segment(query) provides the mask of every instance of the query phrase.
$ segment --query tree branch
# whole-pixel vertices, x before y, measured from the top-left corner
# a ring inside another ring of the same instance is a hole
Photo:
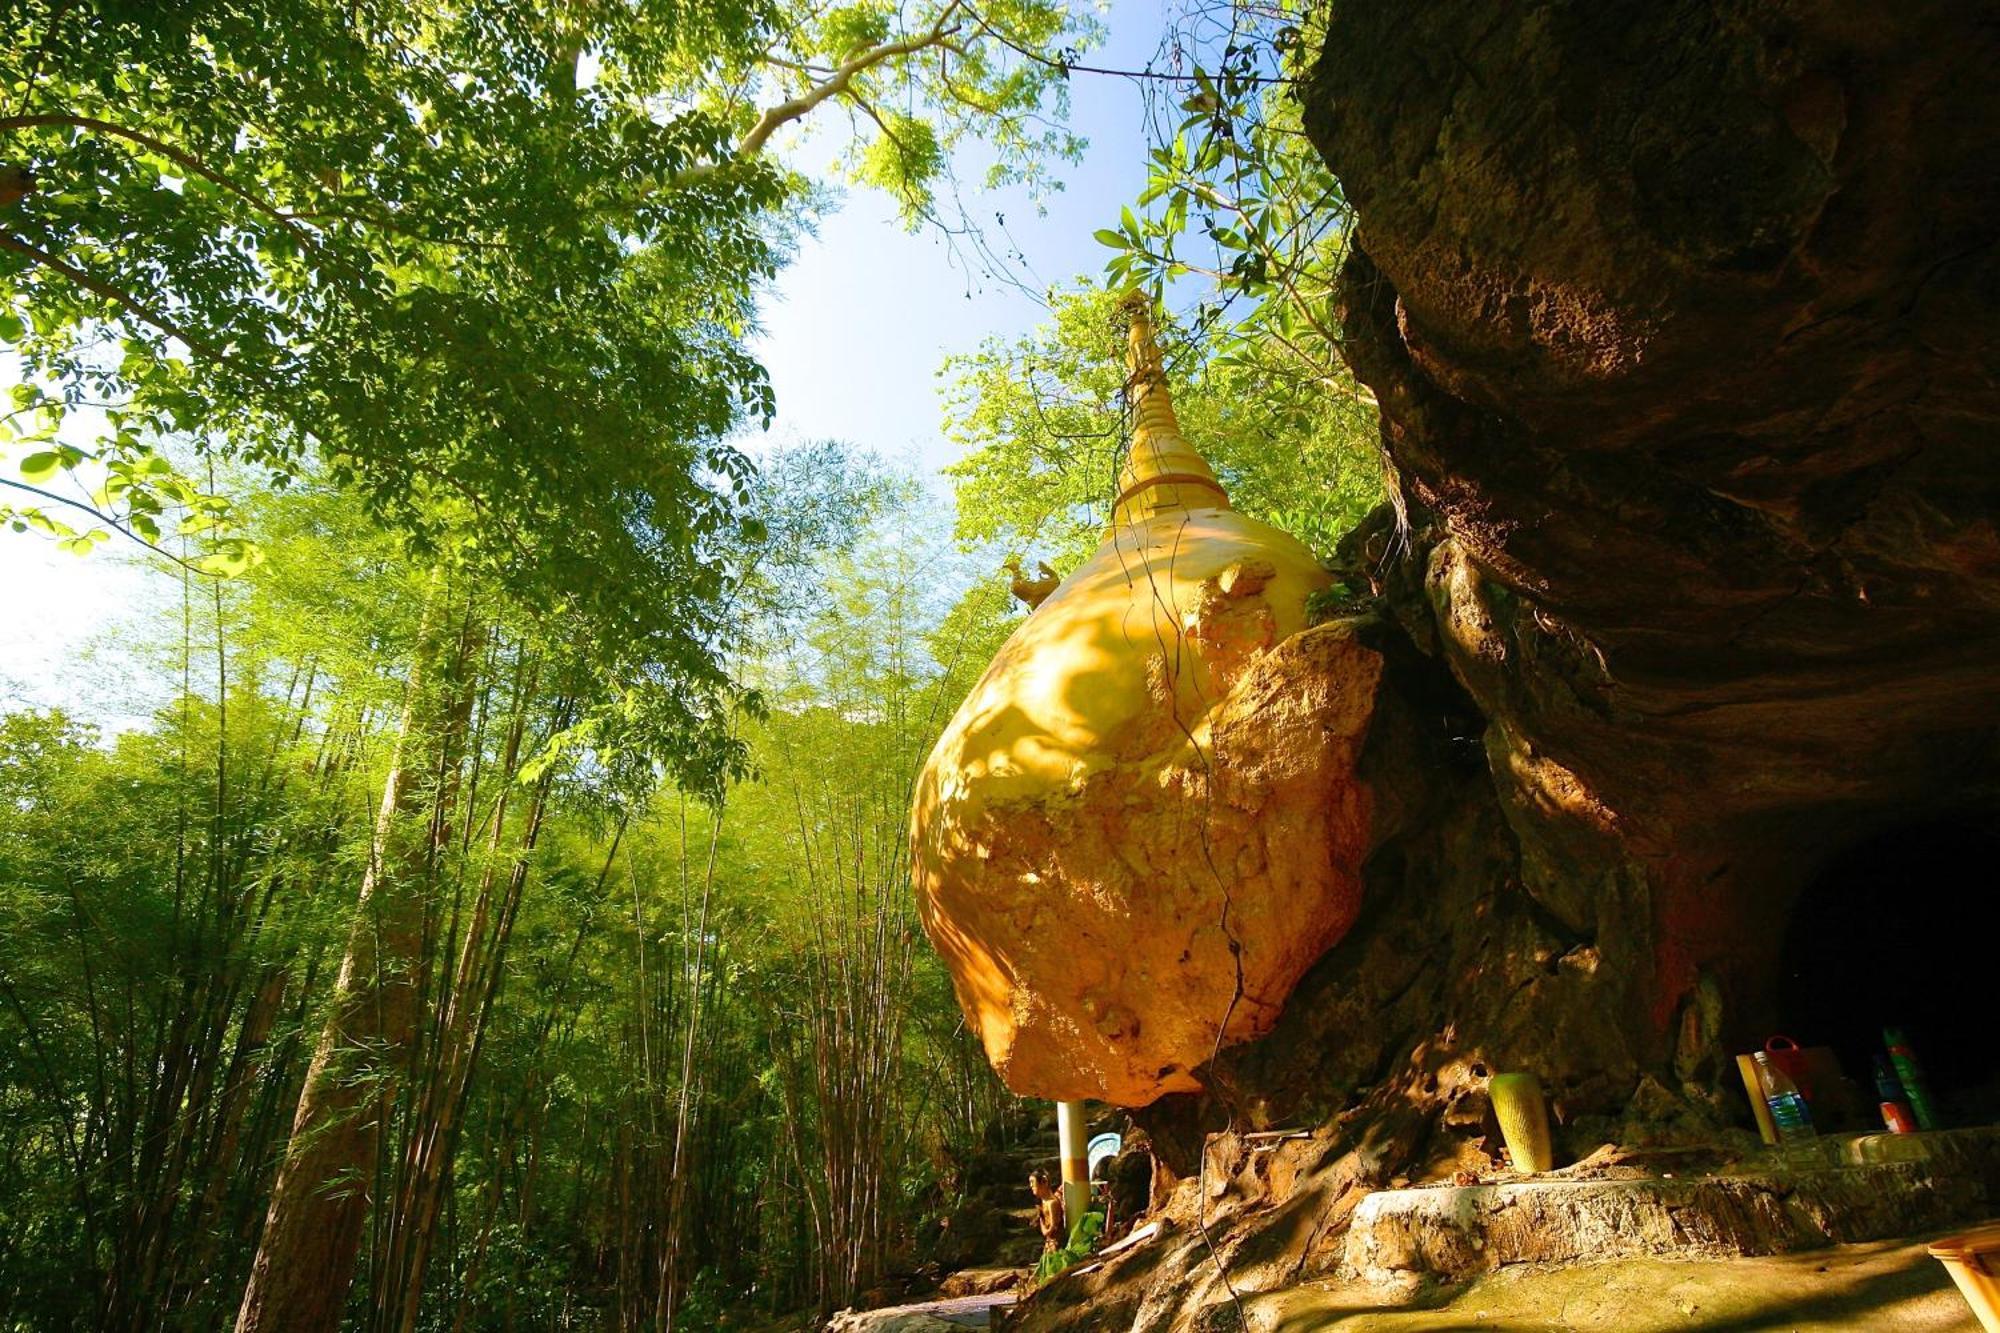
[[[54,127],[75,128],[125,139],[156,153],[188,171],[210,181],[276,221],[308,248],[317,249],[317,240],[292,220],[292,215],[261,199],[220,172],[208,166],[192,155],[142,131],[92,117],[66,114],[38,114],[0,118],[0,130]]]
[[[206,577],[220,578],[214,571],[207,570],[146,538],[111,516],[89,504],[21,482],[0,477],[0,485],[22,491],[46,501],[51,501],[80,511],[103,523],[132,541],[162,556],[189,571]]]
[[[123,289],[95,277],[8,233],[0,232],[0,249],[12,250],[65,277],[77,285],[117,305],[156,329],[180,340],[192,349],[238,369],[234,360],[218,346],[181,326],[178,322],[151,309]]]
[[[1020,44],[983,18],[974,16],[978,27],[1004,46],[1027,59],[1066,76],[1073,73],[1113,76],[1135,81],[1180,84],[1198,83],[1203,76],[1155,71],[1149,68],[1136,70],[1087,65],[1047,56]],[[1302,79],[1283,76],[1263,76],[1240,74],[1232,76],[1245,83],[1256,85],[1289,85],[1301,83]]]
[[[829,77],[793,98],[766,109],[738,146],[737,157],[752,157],[761,153],[771,136],[785,125],[801,119],[827,100],[847,92],[856,76],[886,61],[925,50],[948,41],[958,30],[951,21],[959,6],[954,0],[928,31],[919,35],[881,44],[859,52],[842,62]]]

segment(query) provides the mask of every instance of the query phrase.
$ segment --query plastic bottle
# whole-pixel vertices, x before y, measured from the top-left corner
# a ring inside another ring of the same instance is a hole
[[[1917,1124],[1909,1108],[1905,1091],[1886,1055],[1877,1052],[1873,1058],[1874,1077],[1884,1125],[1894,1133],[1909,1133],[1917,1130]]]
[[[1780,1144],[1797,1141],[1816,1136],[1809,1108],[1793,1080],[1773,1063],[1765,1051],[1752,1053],[1758,1072],[1759,1084],[1771,1114]]]
[[[1902,1029],[1895,1027],[1884,1027],[1883,1039],[1919,1129],[1930,1130],[1937,1128],[1937,1121],[1924,1072]]]

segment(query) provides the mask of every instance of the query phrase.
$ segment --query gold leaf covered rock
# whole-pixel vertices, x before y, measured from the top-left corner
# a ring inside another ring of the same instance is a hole
[[[1266,1032],[1298,979],[1354,922],[1371,805],[1353,770],[1372,712],[1381,659],[1339,623],[1307,629],[1306,599],[1330,580],[1309,550],[1286,534],[1233,511],[1218,478],[1179,431],[1146,310],[1134,306],[1129,365],[1135,430],[1111,524],[1097,552],[1059,585],[1007,641],[941,736],[919,778],[913,810],[912,869],[923,921],[996,1070],[1016,1093],[1060,1100],[1094,1098],[1132,1106],[1199,1085],[1194,1072],[1217,1047]]]

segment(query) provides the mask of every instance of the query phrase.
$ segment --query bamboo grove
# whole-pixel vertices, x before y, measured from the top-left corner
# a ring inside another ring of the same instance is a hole
[[[352,1296],[333,1315],[370,1329],[717,1326],[724,1313],[838,1307],[910,1257],[911,1227],[1003,1108],[911,915],[903,846],[908,776],[972,659],[933,653],[940,607],[925,605],[910,540],[885,541],[866,480],[809,565],[779,572],[786,655],[738,663],[765,681],[772,705],[740,723],[746,776],[709,793],[674,788],[592,751],[549,758],[587,690],[551,644],[453,580],[381,573],[381,543],[324,491],[268,505],[272,561],[316,560],[312,581],[189,582],[150,646],[178,678],[172,704],[111,743],[61,713],[17,711],[0,720],[0,1032],[0,1193],[14,1202],[0,1247],[0,1323],[27,1328],[212,1328],[230,1323],[282,1209],[285,1172],[324,1179],[304,1202],[321,1247],[350,1212],[357,1240]]]
[[[905,1040],[916,1008],[949,1004],[916,952],[899,859],[901,783],[924,737],[851,708],[815,731],[834,680],[887,668],[853,649],[806,652],[838,561],[884,517],[887,491],[835,451],[754,462],[743,440],[773,415],[772,387],[749,350],[761,293],[830,195],[779,159],[779,133],[845,110],[847,177],[890,192],[919,224],[950,190],[950,147],[970,135],[1017,184],[1072,155],[1060,72],[1022,53],[1090,38],[1091,21],[1039,0],[827,7],[761,0],[434,4],[427,0],[197,0],[173,5],[27,0],[0,15],[0,353],[11,384],[0,427],[0,522],[82,554],[115,538],[179,574],[178,612],[132,651],[166,655],[173,700],[146,724],[103,733],[58,710],[7,714],[0,768],[0,1194],[15,1205],[0,1245],[0,1321],[17,1328],[236,1328],[241,1333],[449,1327],[709,1327],[727,1309],[830,1308],[883,1274],[944,1140],[887,1130],[930,1078],[963,1086],[967,1050],[950,1030]],[[867,699],[952,687],[921,647],[941,608],[894,603],[917,667],[855,685]],[[764,763],[799,730],[867,752]],[[866,1054],[855,1077],[827,1080],[814,1062]]]
[[[1101,522],[1123,411],[1102,286],[1050,291],[1050,325],[948,366],[957,495],[949,502],[844,445],[753,446],[776,401],[752,347],[770,284],[844,182],[888,193],[906,223],[980,250],[955,172],[968,154],[989,181],[1037,197],[1083,149],[1066,125],[1071,67],[1101,33],[1090,13],[1052,0],[702,0],[178,0],[21,0],[0,17],[0,538],[147,561],[154,620],[116,650],[121,672],[158,705],[133,718],[79,683],[71,707],[0,710],[0,1328],[282,1332],[709,1327],[837,1309],[921,1259],[918,1223],[947,1211],[961,1164],[1019,1117],[971,1041],[914,918],[907,883],[908,784],[931,740],[1014,621],[997,549],[1066,559]],[[1224,306],[1275,291],[1265,265],[1229,270],[1183,329],[1176,364],[1241,496],[1329,545],[1376,493],[1365,429],[1248,390],[1296,360],[1327,383],[1344,375],[1272,305],[1268,321],[1231,324]],[[1185,230],[1198,182],[1159,178],[1113,265],[1156,286],[1195,275],[1158,232]],[[787,163],[787,137],[820,123],[836,142],[817,176]],[[1324,265],[1340,238],[1316,234],[1278,267]]]

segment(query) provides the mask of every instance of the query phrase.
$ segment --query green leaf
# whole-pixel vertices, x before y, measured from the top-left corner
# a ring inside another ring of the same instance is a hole
[[[25,334],[25,326],[22,320],[10,311],[0,311],[0,341],[12,344],[20,342]]]
[[[216,547],[193,562],[197,570],[227,578],[237,577],[263,561],[263,551],[253,543],[244,539],[231,538],[217,543]]]
[[[22,459],[19,465],[19,471],[24,480],[38,485],[54,478],[61,468],[62,460],[60,453],[52,449],[31,454]]]
[[[1101,244],[1113,249],[1122,250],[1130,249],[1130,243],[1127,238],[1116,231],[1108,229],[1099,229],[1093,232],[1093,237]]]

